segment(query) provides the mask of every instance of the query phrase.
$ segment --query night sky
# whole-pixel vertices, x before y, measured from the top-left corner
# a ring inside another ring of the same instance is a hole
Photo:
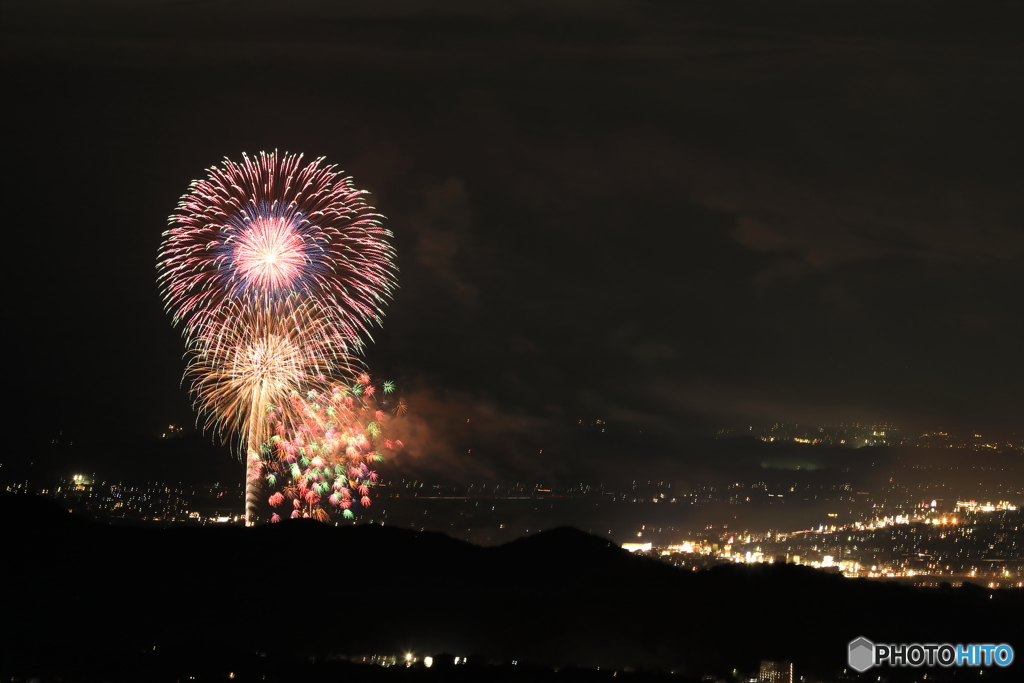
[[[892,422],[909,430],[938,427],[1006,434],[1021,429],[1024,321],[1024,85],[1021,2],[513,2],[335,2],[69,1],[5,4],[3,25],[6,137],[5,210],[8,234],[10,391],[23,397],[7,428],[42,436],[64,428],[107,440],[196,421],[181,379],[185,343],[163,310],[154,267],[166,220],[190,182],[223,158],[272,149],[324,156],[354,177],[394,231],[401,285],[366,356],[374,375],[399,382],[417,418],[409,426],[417,457],[442,459],[449,467],[486,471],[488,458],[513,458],[524,471],[549,467],[534,445],[464,454],[454,426],[472,418],[495,444],[559,431],[580,420],[606,419],[620,430],[659,434],[663,445],[749,420]]]

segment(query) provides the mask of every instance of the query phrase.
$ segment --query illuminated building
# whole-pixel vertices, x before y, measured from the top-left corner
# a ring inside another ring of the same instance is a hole
[[[793,683],[793,666],[791,662],[785,661],[781,661],[762,660],[760,666],[759,682],[764,683]]]

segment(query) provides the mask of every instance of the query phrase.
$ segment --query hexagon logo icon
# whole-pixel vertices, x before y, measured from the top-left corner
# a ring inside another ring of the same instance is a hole
[[[848,643],[848,663],[851,668],[859,672],[863,672],[872,667],[874,658],[874,644],[862,636]]]

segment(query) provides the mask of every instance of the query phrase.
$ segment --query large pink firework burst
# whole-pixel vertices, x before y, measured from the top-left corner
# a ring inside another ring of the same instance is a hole
[[[261,153],[254,157],[244,155],[240,164],[225,158],[221,166],[208,169],[207,179],[194,181],[171,218],[159,258],[159,280],[168,309],[190,338],[217,319],[222,308],[229,304],[266,309],[291,296],[317,306],[337,335],[356,351],[362,346],[369,322],[380,322],[381,308],[395,286],[394,252],[389,240],[392,234],[381,226],[379,215],[362,199],[364,194],[320,158],[304,164],[301,155]]]

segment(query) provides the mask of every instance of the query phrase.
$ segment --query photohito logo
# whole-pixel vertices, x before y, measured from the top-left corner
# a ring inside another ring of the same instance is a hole
[[[993,666],[1005,667],[1013,663],[1014,653],[1012,647],[1006,644],[921,644],[917,643],[903,644],[875,644],[863,637],[859,637],[848,644],[848,663],[851,668],[861,673],[874,666],[908,666],[913,667],[938,665],[943,667],[960,666],[976,667]]]

